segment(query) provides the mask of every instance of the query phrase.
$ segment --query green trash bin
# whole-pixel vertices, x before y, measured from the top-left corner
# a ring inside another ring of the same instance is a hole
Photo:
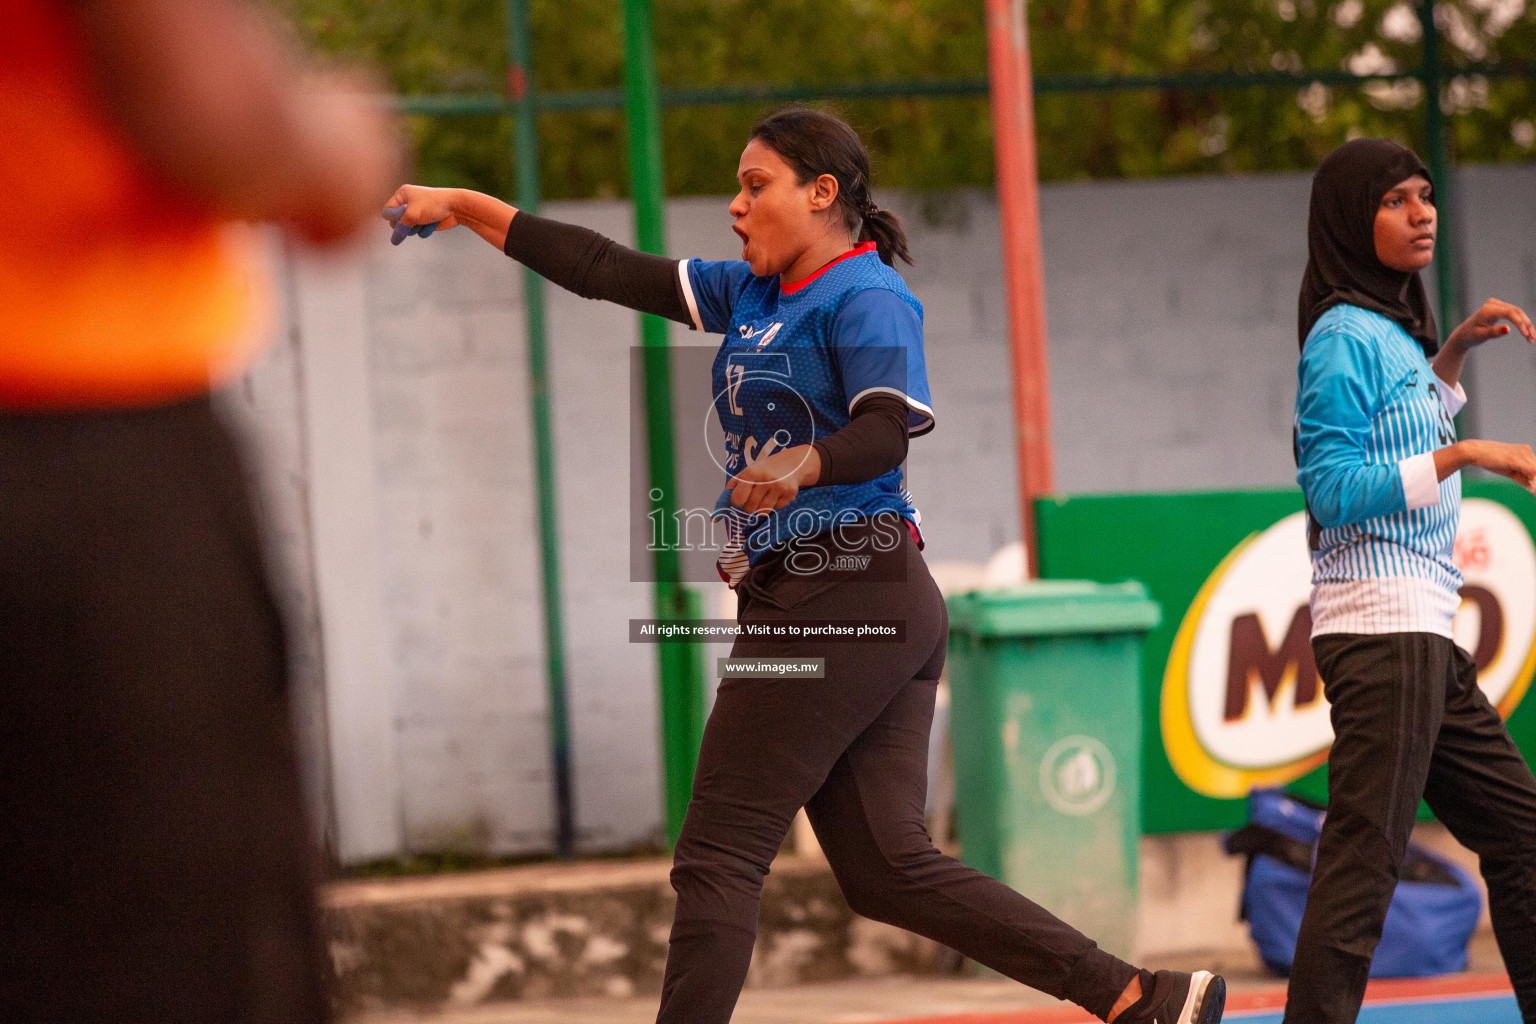
[[[1140,583],[1100,584],[1082,581],[1034,581],[1014,587],[959,594],[949,597],[950,632],[947,668],[951,689],[951,736],[956,778],[956,807],[963,861],[1026,895],[1122,958],[1129,958],[1135,933],[1142,721],[1140,667],[1142,636],[1161,621],[1160,609]]]

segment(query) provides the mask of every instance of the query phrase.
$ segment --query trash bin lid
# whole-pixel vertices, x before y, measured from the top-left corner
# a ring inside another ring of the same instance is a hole
[[[947,601],[951,629],[981,637],[1010,637],[1148,631],[1161,622],[1161,607],[1149,597],[1144,585],[1136,581],[1107,584],[1075,580],[1036,580],[1008,587],[973,591],[952,595]]]

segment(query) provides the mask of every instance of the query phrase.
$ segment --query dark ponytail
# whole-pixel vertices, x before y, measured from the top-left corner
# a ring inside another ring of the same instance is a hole
[[[870,195],[870,163],[868,153],[854,129],[835,116],[808,108],[794,107],[768,115],[754,125],[749,136],[774,150],[794,170],[798,183],[805,184],[824,174],[831,174],[838,182],[837,206],[849,230],[859,242],[875,241],[880,258],[893,267],[896,257],[913,266],[904,227],[896,213],[878,208]]]

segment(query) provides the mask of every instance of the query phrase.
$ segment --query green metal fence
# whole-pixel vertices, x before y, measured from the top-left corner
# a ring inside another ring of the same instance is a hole
[[[500,115],[513,117],[516,205],[533,212],[540,204],[537,114],[622,109],[629,128],[631,187],[638,248],[661,255],[666,250],[660,121],[662,108],[839,100],[986,96],[987,79],[895,80],[848,84],[762,85],[698,88],[660,88],[656,75],[650,0],[624,0],[624,88],[539,92],[532,77],[528,0],[507,0],[508,93],[402,96],[396,102],[400,113],[433,116]],[[1458,323],[1462,313],[1452,226],[1457,210],[1453,171],[1446,148],[1446,116],[1437,100],[1444,85],[1457,76],[1476,75],[1492,80],[1530,79],[1536,66],[1522,61],[1445,64],[1431,0],[1415,0],[1423,30],[1420,65],[1400,73],[1356,74],[1341,70],[1188,73],[1118,76],[1036,76],[1033,87],[1038,94],[1077,94],[1149,90],[1206,92],[1251,89],[1289,89],[1311,85],[1360,86],[1371,82],[1415,80],[1423,85],[1426,158],[1435,180],[1442,228],[1435,267],[1440,322]],[[534,435],[551,740],[559,855],[572,855],[577,817],[573,801],[557,532],[558,512],[543,284],[532,271],[525,271],[530,403]],[[703,724],[704,682],[701,648],[686,644],[658,644],[668,837],[675,842],[686,805]],[[676,500],[667,328],[661,319],[642,314],[640,330],[644,355],[648,465],[655,510],[670,519]],[[659,619],[699,617],[700,596],[682,584],[676,552],[656,552],[655,613]]]

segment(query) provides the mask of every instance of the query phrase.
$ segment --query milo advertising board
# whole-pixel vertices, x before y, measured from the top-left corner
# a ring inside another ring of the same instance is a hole
[[[1332,736],[1324,687],[1312,659],[1308,606],[1310,570],[1301,497],[1295,490],[1047,498],[1038,506],[1042,576],[1111,582],[1132,577],[1144,583],[1163,609],[1163,624],[1147,636],[1142,668],[1144,718],[1143,828],[1152,833],[1228,828],[1245,820],[1244,796],[1254,787],[1283,785],[1319,800],[1325,795],[1325,762]],[[1480,481],[1467,484],[1454,557],[1466,580],[1454,629],[1457,642],[1476,658],[1481,684],[1529,758],[1536,754],[1536,701],[1523,705],[1536,666],[1536,499],[1512,483]]]

